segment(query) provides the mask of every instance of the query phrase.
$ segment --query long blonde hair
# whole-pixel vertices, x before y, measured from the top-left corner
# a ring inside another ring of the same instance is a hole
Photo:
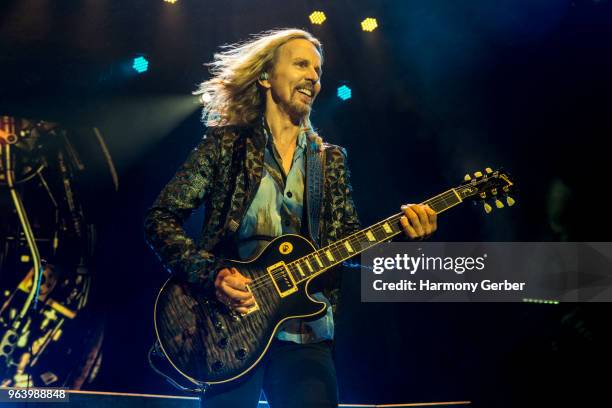
[[[282,45],[293,39],[305,39],[311,42],[323,57],[322,46],[319,40],[306,31],[298,29],[280,29],[263,32],[255,35],[247,41],[222,46],[223,51],[214,54],[214,60],[208,64],[212,78],[200,84],[194,95],[199,95],[203,105],[202,119],[207,126],[240,125],[251,125],[259,118],[263,111],[265,103],[264,95],[258,84],[258,80],[263,72],[267,72],[271,69],[276,57],[277,51]],[[306,123],[310,128],[310,120],[306,118]]]

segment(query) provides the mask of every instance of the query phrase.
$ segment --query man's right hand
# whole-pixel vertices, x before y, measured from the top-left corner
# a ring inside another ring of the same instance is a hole
[[[215,293],[218,300],[229,308],[243,314],[247,313],[250,308],[255,305],[255,301],[251,293],[247,290],[246,285],[251,283],[252,280],[242,275],[236,268],[232,267],[231,269],[225,268],[220,270],[216,277],[214,285],[216,289]]]

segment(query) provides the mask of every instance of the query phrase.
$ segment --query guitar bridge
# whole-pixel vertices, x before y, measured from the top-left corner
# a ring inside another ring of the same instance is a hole
[[[290,272],[285,263],[281,261],[267,268],[267,271],[275,287],[278,292],[280,297],[283,298],[297,291],[298,289],[297,285],[293,277]]]

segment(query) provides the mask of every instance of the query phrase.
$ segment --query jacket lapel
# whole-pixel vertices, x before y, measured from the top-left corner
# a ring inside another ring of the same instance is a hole
[[[225,225],[225,236],[231,235],[239,229],[240,223],[254,198],[262,178],[263,172],[263,168],[265,140],[265,136],[259,127],[249,128],[245,129],[239,139],[244,145],[244,168],[238,164],[245,172],[237,175],[236,186],[235,190],[231,198],[231,203],[227,219]]]
[[[246,169],[248,182],[247,187],[247,200],[246,205],[248,206],[254,198],[262,178],[264,165],[265,143],[266,145],[265,135],[260,126],[256,126],[251,137],[246,137],[246,161],[245,165]]]

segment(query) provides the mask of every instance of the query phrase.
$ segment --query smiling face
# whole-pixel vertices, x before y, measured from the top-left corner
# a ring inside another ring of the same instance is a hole
[[[322,72],[321,68],[322,58],[315,45],[305,39],[294,39],[281,46],[278,50],[275,61],[268,80],[259,81],[262,85],[270,91],[266,102],[276,104],[280,110],[287,114],[294,120],[300,120],[310,114],[312,105],[321,88],[320,80]]]

